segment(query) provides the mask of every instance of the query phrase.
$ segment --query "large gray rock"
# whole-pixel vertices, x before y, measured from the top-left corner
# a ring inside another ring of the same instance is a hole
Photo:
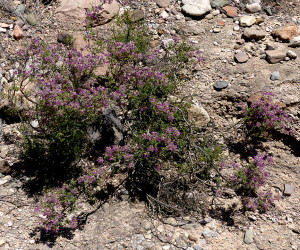
[[[198,17],[203,15],[210,11],[212,9],[210,4],[210,0],[183,0],[182,2],[183,4],[182,11],[187,14],[191,16],[198,16]]]
[[[89,9],[94,6],[101,5],[102,1],[103,0],[62,0],[60,1],[60,5],[56,10],[56,16],[60,19],[65,21],[78,23],[82,24],[85,20],[86,16],[86,9]],[[116,0],[112,0],[112,4],[104,4],[103,7],[100,17],[93,20],[93,26],[105,24],[106,23],[110,20],[118,13],[119,9],[119,4]]]
[[[266,35],[266,33],[264,31],[255,29],[253,28],[246,28],[244,31],[243,36],[248,39],[250,40],[255,39],[255,40],[259,40],[263,39]]]

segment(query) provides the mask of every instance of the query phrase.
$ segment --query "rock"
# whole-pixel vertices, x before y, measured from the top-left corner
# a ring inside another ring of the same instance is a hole
[[[11,180],[13,178],[9,175],[6,176],[0,179],[0,186],[5,184]]]
[[[286,53],[283,52],[278,50],[267,50],[266,53],[266,60],[270,63],[272,64],[277,63],[284,60],[286,56]]]
[[[205,14],[211,10],[210,0],[183,0],[182,2],[183,4],[182,11],[187,14],[191,16],[201,16]]]
[[[88,129],[88,142],[89,146],[93,151],[93,149],[98,150],[98,149],[103,147],[104,144],[107,145],[111,144],[118,145],[123,138],[123,132],[122,134],[123,127],[114,109],[110,108],[104,111],[102,117],[102,123],[95,122],[95,123],[91,125]]]
[[[0,27],[0,32],[2,33],[6,33],[7,31],[7,29],[3,28]]]
[[[16,12],[22,14],[26,13],[25,12],[25,8],[26,9],[25,5],[21,4],[19,5],[18,5],[15,11]]]
[[[221,31],[221,29],[217,27],[213,29],[213,32],[216,33],[220,33]]]
[[[11,26],[5,23],[0,23],[0,28],[7,29]]]
[[[247,4],[246,6],[246,10],[251,13],[253,13],[260,12],[261,10],[261,5],[258,3],[254,3],[250,4]]]
[[[272,16],[272,10],[270,6],[268,6],[264,9],[268,16]]]
[[[292,26],[288,26],[277,29],[273,32],[274,37],[278,37],[281,40],[285,42],[290,42],[297,33],[297,27],[294,25],[290,25]]]
[[[39,126],[38,120],[32,120],[30,123],[30,125],[34,128],[38,128]]]
[[[280,73],[277,71],[273,71],[275,72],[272,72],[270,79],[274,81],[277,80],[279,80],[280,76]]]
[[[129,20],[133,21],[131,22],[136,22],[141,20],[144,19],[144,12],[141,10],[135,9],[137,10],[130,11],[128,12],[128,16]]]
[[[256,24],[258,25],[264,22],[264,18],[263,17],[259,17],[257,18],[256,19]]]
[[[217,22],[217,26],[225,26],[225,22],[222,20],[218,19]]]
[[[205,17],[205,19],[209,20],[213,19],[213,15],[211,14],[207,14]]]
[[[223,89],[225,89],[229,84],[229,82],[227,81],[220,81],[216,82],[213,86],[215,90],[220,91]]]
[[[291,196],[291,195],[293,192],[295,187],[291,184],[284,184],[284,188],[283,195],[286,196]]]
[[[23,20],[19,19],[14,23],[17,25],[21,28],[23,27],[25,23],[24,24]]]
[[[36,18],[34,14],[29,14],[28,16],[27,14],[26,20],[30,25],[34,26],[38,23],[37,22]]]
[[[249,27],[253,25],[256,21],[256,18],[252,16],[242,16],[240,19],[240,26],[245,27]]]
[[[86,17],[86,9],[90,9],[93,5],[101,5],[102,0],[61,0],[60,2],[60,6],[56,9],[55,13],[58,18],[64,21],[77,23],[81,24],[85,21]],[[119,11],[119,4],[116,0],[112,0],[111,4],[107,3],[102,5],[103,10],[99,14],[99,16],[92,21],[92,26],[96,26],[104,24],[111,20]]]
[[[258,41],[259,40],[263,39],[266,35],[266,33],[265,32],[261,30],[257,30],[253,28],[246,28],[244,31],[243,36],[249,40],[250,40],[254,39]]]
[[[195,125],[195,126],[199,127],[203,127],[207,126],[207,125],[210,121],[210,117],[206,110],[201,106],[199,105],[192,104],[190,108],[187,109],[189,116],[193,121]]]
[[[12,173],[12,169],[11,168],[6,160],[2,160],[0,163],[0,173],[2,173],[4,175],[10,175]]]
[[[23,38],[24,36],[22,29],[17,25],[15,25],[14,28],[13,33],[13,37],[17,40],[19,40]]]
[[[218,235],[218,233],[214,231],[210,230],[204,230],[202,234],[204,238],[213,237],[217,237]]]
[[[62,43],[66,45],[67,44],[71,44],[73,39],[72,35],[71,35],[67,33],[60,33],[59,35],[58,33],[57,41],[58,43]]]
[[[275,47],[273,45],[269,44],[267,44],[266,47],[265,51],[266,50],[275,50]]]
[[[5,239],[4,238],[0,238],[0,247],[4,246],[5,242]]]
[[[219,15],[220,14],[220,10],[217,9],[217,10],[212,11],[212,15],[215,16]]]
[[[190,241],[197,242],[198,241],[198,237],[196,237],[196,236],[192,234],[188,234],[188,238]]]
[[[224,9],[223,10],[227,13],[225,14],[229,17],[232,17],[233,18],[237,16],[237,9],[235,7],[231,6],[226,6],[222,8]]]
[[[161,41],[162,43],[162,47],[166,49],[170,47],[170,45],[174,44],[174,40],[172,39],[165,39]]]
[[[164,19],[165,19],[169,17],[169,14],[165,11],[164,11],[159,15]]]
[[[300,36],[297,36],[293,38],[288,45],[290,47],[300,47]]]
[[[157,0],[155,1],[157,5],[161,8],[165,8],[170,6],[170,0]]]
[[[297,55],[294,51],[290,50],[288,52],[287,50],[286,56],[290,58],[291,59],[296,59],[297,57]]]
[[[253,243],[253,231],[250,229],[246,231],[244,237],[244,243],[249,244]]]
[[[213,8],[220,7],[222,8],[223,7],[228,4],[228,1],[226,0],[213,0],[211,4],[211,5]]]
[[[244,63],[248,61],[249,60],[249,56],[244,52],[238,52],[234,57],[237,62],[240,63]]]

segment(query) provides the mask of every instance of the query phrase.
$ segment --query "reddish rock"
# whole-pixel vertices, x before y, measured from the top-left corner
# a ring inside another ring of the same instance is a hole
[[[217,26],[225,26],[225,22],[222,20],[218,19],[217,22]]]
[[[225,11],[227,15],[227,16],[232,17],[232,18],[237,16],[237,9],[235,7],[231,6],[226,6],[222,8],[224,9],[222,10],[226,10]]]
[[[286,42],[290,42],[297,33],[297,27],[295,25],[291,25],[289,26],[283,27],[276,30],[273,33],[274,36],[279,38],[281,40]]]
[[[22,29],[17,25],[15,25],[14,28],[13,33],[13,37],[17,40],[19,40],[23,38],[24,36]]]

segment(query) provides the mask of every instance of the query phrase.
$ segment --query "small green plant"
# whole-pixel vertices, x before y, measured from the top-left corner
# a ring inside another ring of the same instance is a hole
[[[113,32],[112,39],[117,42],[127,43],[132,42],[134,42],[139,53],[144,53],[148,52],[149,48],[149,40],[150,42],[149,32],[147,27],[142,19],[140,20],[133,20],[132,16],[130,14],[129,10],[125,10],[123,14],[120,16],[116,17],[115,22],[115,26],[113,26]]]

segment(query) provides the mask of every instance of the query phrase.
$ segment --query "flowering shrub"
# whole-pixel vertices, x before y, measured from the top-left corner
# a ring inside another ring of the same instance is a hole
[[[119,145],[103,144],[94,158],[96,165],[83,168],[60,188],[48,189],[46,196],[35,210],[42,214],[41,226],[45,231],[56,232],[66,226],[73,228],[78,227],[77,212],[79,198],[89,201],[94,201],[103,173],[114,168],[129,172],[138,167],[145,168],[152,168],[158,171],[165,165],[178,167],[181,172],[188,173],[198,171],[206,165],[206,172],[215,158],[219,157],[221,153],[217,148],[210,149],[203,145],[193,146],[193,140],[199,141],[192,132],[192,126],[187,120],[186,104],[171,101],[169,97],[176,91],[179,71],[201,60],[201,52],[193,49],[189,44],[174,37],[174,43],[167,52],[167,56],[162,59],[157,51],[148,51],[147,42],[143,43],[145,29],[140,27],[141,23],[132,22],[125,12],[124,20],[118,20],[120,27],[125,27],[124,33],[119,36],[115,35],[110,39],[96,43],[90,50],[90,54],[84,55],[78,51],[62,45],[50,45],[35,39],[27,50],[22,50],[17,54],[27,62],[22,71],[18,72],[18,78],[21,82],[20,89],[23,95],[35,105],[24,120],[24,155],[26,160],[30,160],[31,165],[45,162],[50,171],[57,169],[61,175],[64,168],[71,172],[73,167],[81,156],[90,152],[87,146],[88,129],[95,123],[99,124],[104,123],[104,111],[109,108],[114,109],[120,119],[123,138]],[[95,69],[105,63],[109,64],[109,72],[105,77],[96,75]],[[100,14],[102,7],[98,5],[86,17],[90,22]],[[27,79],[37,87],[35,92],[26,93],[24,83]],[[31,120],[37,121],[36,126],[30,126]]]
[[[72,49],[68,49],[61,45],[48,45],[41,41],[35,39],[27,50],[23,50],[19,51],[18,55],[24,58],[27,63],[27,69],[18,72],[21,83],[20,89],[35,105],[35,109],[29,111],[29,119],[37,121],[38,125],[34,130],[39,136],[25,136],[25,155],[32,160],[38,162],[42,161],[47,162],[53,167],[58,168],[62,166],[67,166],[81,155],[84,146],[87,128],[92,123],[102,114],[103,109],[107,107],[107,90],[103,87],[96,86],[93,78],[92,73],[96,66],[103,64],[103,57],[95,55],[84,56],[79,52]],[[22,85],[23,79],[27,79],[35,85],[37,90],[32,93],[24,93],[25,86]],[[26,134],[31,134],[32,128],[28,127]],[[40,154],[35,154],[38,149]]]
[[[236,171],[231,176],[230,180],[236,188],[242,192],[244,196],[242,200],[242,203],[245,209],[254,211],[258,209],[258,210],[262,212],[268,210],[273,203],[275,199],[279,199],[279,195],[273,195],[271,191],[263,192],[258,190],[265,185],[269,175],[266,169],[272,162],[272,157],[266,157],[260,153],[253,158],[253,162],[245,166],[240,166],[237,164],[232,164]]]
[[[243,120],[247,129],[253,133],[253,134],[263,138],[268,138],[270,135],[270,130],[278,130],[283,133],[289,134],[294,132],[290,129],[292,122],[292,117],[288,116],[288,114],[275,104],[273,102],[272,98],[273,94],[269,93],[264,93],[262,97],[259,101],[254,103],[249,107],[244,105],[243,109],[243,113],[244,117]]]

